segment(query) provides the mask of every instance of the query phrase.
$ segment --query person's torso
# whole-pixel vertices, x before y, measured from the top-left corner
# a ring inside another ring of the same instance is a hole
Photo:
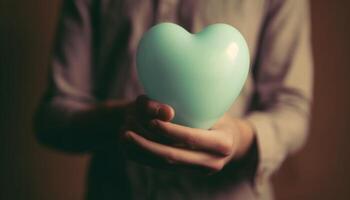
[[[95,85],[94,92],[96,97],[101,100],[112,98],[121,98],[132,99],[144,92],[138,81],[135,65],[135,55],[138,43],[144,32],[154,25],[161,22],[171,22],[179,24],[192,33],[198,32],[208,25],[216,23],[225,23],[236,27],[244,36],[248,44],[252,64],[254,64],[262,26],[266,13],[267,1],[245,0],[217,0],[213,1],[187,0],[130,0],[126,1],[116,0],[102,0],[95,3],[91,14],[95,15],[93,23],[94,29],[94,74]],[[185,173],[181,174],[169,171],[150,168],[130,161],[120,162],[117,151],[106,150],[102,152],[98,152],[93,156],[90,172],[88,198],[93,199],[184,199],[255,199],[255,194],[249,182],[233,171],[223,171],[217,175],[205,177]],[[251,69],[245,85],[241,93],[232,106],[229,111],[232,116],[239,117],[244,115],[250,107],[251,98],[254,90],[253,78]]]

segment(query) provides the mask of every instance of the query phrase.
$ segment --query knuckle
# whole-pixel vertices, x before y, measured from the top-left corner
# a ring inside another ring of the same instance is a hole
[[[148,109],[150,109],[154,107],[154,103],[152,101],[148,101],[145,103],[145,107]]]
[[[161,126],[159,122],[157,121],[159,120],[151,120],[150,124],[151,128],[156,129],[161,129]]]
[[[164,122],[162,122],[158,120],[153,120],[152,123],[153,128],[155,128],[164,133],[168,133],[168,129],[166,127],[163,123]]]
[[[173,151],[169,150],[167,153],[167,157],[166,155],[164,159],[167,164],[172,165],[176,164],[177,163],[176,159],[176,155]]]
[[[158,114],[160,107],[161,106],[157,103],[153,101],[147,101],[146,106],[147,113],[150,115],[155,116]]]
[[[188,135],[184,136],[184,142],[190,147],[188,148],[195,149],[197,142],[196,143],[196,138],[195,138],[190,134],[186,134]]]

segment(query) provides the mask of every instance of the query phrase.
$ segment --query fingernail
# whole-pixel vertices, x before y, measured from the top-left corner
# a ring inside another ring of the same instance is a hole
[[[165,120],[167,119],[167,115],[168,115],[167,111],[163,108],[161,108],[163,107],[159,108],[158,115],[159,118]]]

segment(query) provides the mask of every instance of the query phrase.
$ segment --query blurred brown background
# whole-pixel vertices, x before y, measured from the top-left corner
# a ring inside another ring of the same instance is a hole
[[[89,158],[85,155],[67,155],[42,148],[36,142],[33,136],[31,119],[37,103],[46,85],[47,64],[61,0],[0,0],[0,134],[0,199],[9,200],[23,199],[32,200],[40,199],[61,200],[82,199],[84,188],[84,179]],[[315,102],[313,108],[313,118],[311,126],[311,133],[308,142],[303,150],[286,161],[280,171],[274,177],[277,199],[288,200],[298,199],[303,200],[350,199],[350,88],[350,25],[350,1],[343,0],[312,0],[313,41],[315,62]]]

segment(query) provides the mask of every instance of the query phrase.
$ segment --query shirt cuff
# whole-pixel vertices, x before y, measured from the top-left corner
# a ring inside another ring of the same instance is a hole
[[[253,182],[255,189],[259,194],[263,187],[268,181],[269,183],[269,178],[274,171],[278,169],[284,159],[285,155],[285,151],[280,144],[276,140],[276,136],[277,138],[276,132],[273,127],[273,123],[272,123],[268,113],[258,112],[253,112],[247,116],[246,119],[252,126],[255,132],[258,152],[258,162],[256,171],[255,176]]]

